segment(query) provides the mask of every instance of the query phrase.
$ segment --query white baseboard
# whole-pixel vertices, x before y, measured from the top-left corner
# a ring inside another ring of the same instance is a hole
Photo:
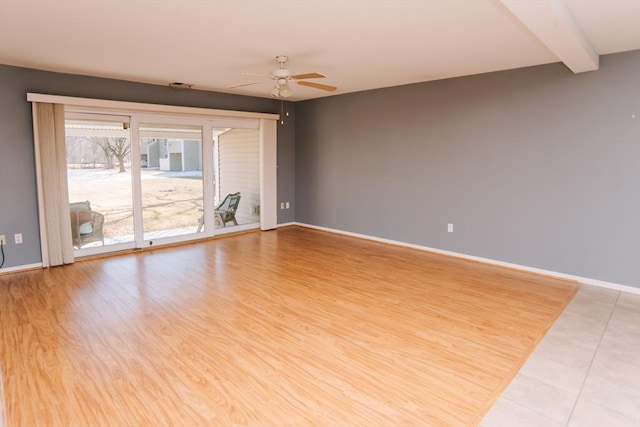
[[[31,270],[39,268],[43,268],[43,264],[41,263],[36,263],[32,264],[18,266],[5,268],[0,269],[0,275],[7,273],[13,273],[23,271]]]
[[[294,223],[280,224],[279,227],[287,225],[294,225],[363,239],[400,246],[441,254],[503,267],[511,268],[523,271],[576,281],[580,283],[614,290],[629,293],[640,295],[640,285],[637,287],[625,285],[589,278],[520,265],[454,252],[413,244],[356,233],[350,232],[298,222],[292,222]]]
[[[277,224],[277,228],[285,227],[287,226],[298,225],[303,226],[305,225],[295,222],[289,222],[287,223]]]

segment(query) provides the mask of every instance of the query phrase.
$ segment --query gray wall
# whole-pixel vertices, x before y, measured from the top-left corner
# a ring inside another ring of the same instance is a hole
[[[279,113],[281,105],[275,100],[201,91],[179,91],[166,87],[115,80],[48,72],[30,69],[0,65],[0,233],[11,237],[5,249],[6,258],[5,268],[41,262],[38,221],[31,106],[26,100],[27,92],[161,104],[260,112]],[[284,125],[278,125],[278,199],[295,200],[294,167],[295,126],[292,120],[285,120]],[[279,211],[288,213],[278,217],[279,222],[293,221],[293,211]],[[23,233],[24,244],[14,245],[12,236],[16,233]]]
[[[286,102],[281,107],[280,113],[284,110],[283,119],[285,125],[278,123],[278,181],[277,185],[278,189],[278,223],[281,224],[295,221],[296,217],[295,180],[296,182],[295,165],[296,118],[296,103]],[[280,209],[280,202],[290,201],[290,209],[286,210]]]
[[[297,103],[296,144],[296,221],[327,227],[627,285],[640,286],[640,51],[601,57],[600,71],[574,75],[561,64],[555,64],[357,93]],[[454,223],[454,233],[447,233],[447,223]]]

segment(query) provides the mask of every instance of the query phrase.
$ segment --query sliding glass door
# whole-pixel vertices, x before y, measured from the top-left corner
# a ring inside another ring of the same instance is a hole
[[[203,131],[202,126],[173,123],[140,123],[139,128],[139,150],[140,166],[138,175],[140,179],[143,240],[150,242],[162,238],[180,236],[203,232],[202,222],[204,217],[203,167]]]
[[[131,155],[131,139],[129,125],[129,117],[123,116],[95,115],[76,115],[65,121],[65,130],[67,161],[67,174],[71,228],[74,248],[78,251],[91,253],[121,249],[133,246],[135,240],[132,190]]]
[[[257,121],[221,119],[217,121],[159,115],[147,116],[142,115],[120,116],[89,113],[67,113],[65,128],[67,148],[67,171],[71,221],[75,255],[82,256],[125,249],[147,247],[152,245],[178,242],[232,232],[259,228],[261,217],[261,132]]]
[[[258,227],[260,223],[260,132],[256,129],[232,128],[213,129],[213,139],[214,145],[213,156],[215,184],[214,193],[216,210],[214,214],[216,233],[221,234]],[[230,196],[238,202],[231,217],[225,212]]]

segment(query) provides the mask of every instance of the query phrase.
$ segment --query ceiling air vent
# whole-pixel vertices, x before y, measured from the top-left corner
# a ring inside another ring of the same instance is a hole
[[[181,82],[171,82],[173,83],[169,83],[169,86],[174,89],[184,90],[188,90],[192,88],[194,84],[190,84]]]

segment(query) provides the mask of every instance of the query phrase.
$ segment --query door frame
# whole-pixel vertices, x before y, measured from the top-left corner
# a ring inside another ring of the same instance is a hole
[[[186,242],[201,239],[205,237],[213,237],[215,233],[213,225],[213,184],[212,180],[213,174],[213,163],[206,160],[208,155],[212,158],[213,143],[211,125],[206,119],[167,115],[156,115],[134,114],[131,118],[131,139],[132,143],[131,150],[132,158],[141,159],[140,146],[140,124],[161,125],[182,125],[197,126],[201,128],[202,157],[203,209],[204,231],[168,237],[149,239],[145,239],[144,234],[142,190],[141,174],[142,170],[140,162],[132,162],[132,183],[134,199],[134,224],[136,248],[142,248],[151,246]]]

